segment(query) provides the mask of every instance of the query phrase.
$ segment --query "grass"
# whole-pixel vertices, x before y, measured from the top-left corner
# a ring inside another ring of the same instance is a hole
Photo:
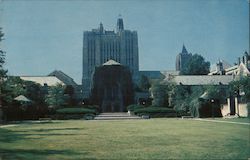
[[[250,118],[215,118],[214,120],[226,121],[231,122],[247,123],[250,123]]]
[[[249,126],[245,125],[222,123],[207,122],[182,119],[167,119],[134,120],[106,121],[85,121],[81,120],[61,121],[54,121],[53,123],[33,124],[19,124],[16,126],[0,128],[0,159],[23,159],[50,160],[63,159],[67,160],[74,159],[147,159],[217,159],[246,159],[250,157],[249,148]]]

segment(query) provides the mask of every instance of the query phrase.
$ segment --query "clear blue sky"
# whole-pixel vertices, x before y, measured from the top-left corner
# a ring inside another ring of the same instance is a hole
[[[140,70],[171,70],[175,69],[175,61],[176,55],[181,51],[183,42],[189,52],[200,54],[212,63],[214,63],[219,59],[223,59],[232,64],[245,50],[249,51],[249,4],[248,0],[156,0],[122,0],[118,1],[112,0],[101,1],[79,0],[46,0],[2,0],[0,11],[0,25],[5,33],[5,40],[2,45],[7,54],[6,58],[7,62],[6,67],[11,75],[45,75],[56,69],[61,70],[72,77],[80,84],[82,73],[82,47],[83,31],[90,30],[97,27],[101,21],[107,31],[115,29],[116,21],[119,14],[121,14],[124,20],[124,25],[126,29],[135,30],[138,32],[140,65]]]

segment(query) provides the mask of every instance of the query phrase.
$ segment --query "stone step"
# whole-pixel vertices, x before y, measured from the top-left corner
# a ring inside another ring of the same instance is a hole
[[[128,115],[100,115],[97,117],[131,117]]]
[[[94,120],[123,120],[136,119],[142,119],[139,117],[95,117]]]
[[[127,115],[129,113],[125,112],[104,112],[106,113],[101,113],[101,115]]]
[[[114,120],[129,119],[140,119],[142,118],[137,116],[131,115],[130,115],[126,112],[117,112],[115,113],[102,113],[95,117],[94,119],[97,120]]]

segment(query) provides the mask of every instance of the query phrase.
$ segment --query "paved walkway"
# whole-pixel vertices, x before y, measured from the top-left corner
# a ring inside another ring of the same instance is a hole
[[[225,123],[237,124],[246,125],[250,125],[250,123],[238,122],[225,121],[215,120],[203,119],[199,118],[196,118],[192,120],[205,121],[212,122]]]

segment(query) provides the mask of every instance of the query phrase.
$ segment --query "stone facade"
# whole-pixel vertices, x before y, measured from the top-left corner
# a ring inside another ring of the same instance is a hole
[[[127,106],[134,103],[134,94],[131,74],[129,68],[118,63],[112,60],[111,60],[98,67],[96,67],[93,76],[90,99],[91,103],[99,106],[100,108],[100,112],[122,112],[126,111],[126,106]]]
[[[92,31],[85,31],[83,37],[83,71],[82,75],[83,93],[83,98],[89,98],[90,92],[91,81],[94,71],[95,67],[100,66],[111,59],[116,61],[129,68],[132,75],[134,81],[139,70],[138,47],[138,39],[136,31],[124,30],[123,22],[123,18],[118,18],[117,23],[117,27],[116,31],[106,31],[101,23],[98,29],[92,29]]]
[[[223,61],[219,61],[216,65],[216,69],[210,72],[208,75],[226,75],[243,76],[249,76],[250,74],[250,57],[249,53],[245,51],[242,57],[240,58],[239,56],[237,64],[233,65],[235,66],[226,67],[224,66]]]

